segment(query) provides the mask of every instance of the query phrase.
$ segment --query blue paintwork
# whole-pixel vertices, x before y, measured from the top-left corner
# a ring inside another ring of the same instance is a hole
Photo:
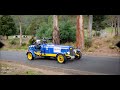
[[[34,51],[38,51],[35,49],[35,45],[30,45],[28,49],[28,52],[31,52],[33,56],[34,58],[35,56]]]
[[[64,54],[69,51],[69,50],[71,46],[64,46],[60,45],[48,44],[45,44],[41,45],[41,51],[46,53],[53,54],[58,54],[59,53]],[[54,49],[55,47],[58,48],[56,47],[61,48],[60,52],[54,52]]]
[[[28,51],[29,52],[33,53],[32,54],[34,58],[35,56],[34,51],[39,51],[46,54],[59,54],[57,53],[66,54],[68,51],[69,53],[70,48],[74,48],[71,46],[58,45],[50,44],[41,44],[40,47],[41,45],[41,49],[39,50],[35,48],[35,45],[30,45]]]

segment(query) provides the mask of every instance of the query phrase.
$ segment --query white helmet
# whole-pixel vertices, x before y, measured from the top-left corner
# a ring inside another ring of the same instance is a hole
[[[40,40],[36,40],[36,43],[39,44],[40,44]]]

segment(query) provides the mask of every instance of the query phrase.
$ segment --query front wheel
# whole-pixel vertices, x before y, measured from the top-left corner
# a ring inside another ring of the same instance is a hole
[[[79,52],[77,53],[76,54],[75,59],[79,60],[82,56],[82,54],[83,53]]]
[[[56,58],[58,62],[62,64],[63,63],[65,63],[66,59],[65,55],[61,54],[58,54]]]
[[[28,60],[33,60],[34,58],[32,54],[33,53],[28,52],[27,55]]]

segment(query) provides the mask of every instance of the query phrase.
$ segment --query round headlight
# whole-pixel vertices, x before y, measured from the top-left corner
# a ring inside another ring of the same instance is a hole
[[[70,52],[67,52],[67,54],[70,54]]]
[[[76,50],[74,49],[75,54],[76,52]]]

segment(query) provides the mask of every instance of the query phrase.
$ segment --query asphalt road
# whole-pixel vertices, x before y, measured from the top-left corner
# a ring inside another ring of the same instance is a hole
[[[38,58],[32,61],[27,60],[26,52],[10,51],[0,51],[0,60],[4,60],[11,61],[19,62],[29,65],[36,67],[38,67],[38,68],[43,65],[46,66],[53,67],[62,68],[71,70],[84,71],[90,72],[101,73],[113,75],[120,75],[120,57],[106,57],[108,56],[104,57],[90,56],[83,56],[80,60],[76,60],[68,61],[64,64],[60,64],[56,61],[53,59],[48,59],[50,60],[46,59]]]

